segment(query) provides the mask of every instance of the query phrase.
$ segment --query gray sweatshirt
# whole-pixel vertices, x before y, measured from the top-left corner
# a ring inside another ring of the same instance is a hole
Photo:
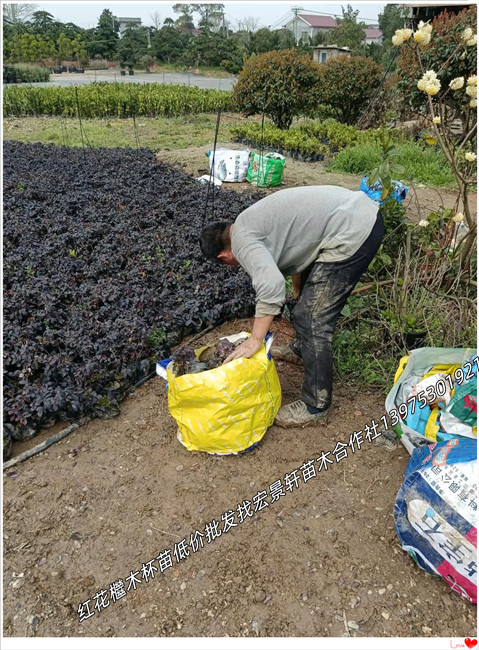
[[[337,186],[305,186],[282,190],[265,197],[242,212],[235,221],[232,234],[231,249],[237,261],[250,276],[256,295],[256,317],[279,314],[285,299],[285,276],[300,273],[315,262],[337,262],[348,259],[357,251],[371,233],[378,211],[378,205],[361,191],[353,191]]]

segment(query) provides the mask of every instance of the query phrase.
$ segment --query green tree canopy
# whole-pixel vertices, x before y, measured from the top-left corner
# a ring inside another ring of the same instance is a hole
[[[365,32],[366,24],[357,20],[359,10],[353,11],[352,7],[348,3],[346,11],[342,6],[342,18],[337,18],[337,23],[338,27],[328,33],[327,42],[331,44],[336,44],[341,47],[349,47],[354,54],[364,53],[365,41]]]
[[[263,53],[274,50],[289,49],[295,46],[295,39],[293,33],[289,30],[285,29],[275,30],[271,30],[267,28],[262,28],[253,33],[251,39],[251,51],[257,54]]]
[[[191,19],[192,15],[196,13],[200,16],[200,23],[201,27],[214,30],[218,30],[221,26],[224,13],[224,5],[217,3],[204,3],[200,4],[194,3],[178,3],[173,6],[173,10],[177,13],[183,14]]]
[[[125,65],[135,65],[141,57],[147,53],[148,49],[148,45],[147,28],[129,25],[123,33],[122,37],[118,43],[117,52],[118,57],[121,63]]]
[[[32,18],[32,23],[33,27],[44,32],[45,32],[53,25],[54,21],[54,16],[46,11],[34,11]]]
[[[94,37],[95,41],[95,47],[94,45],[95,54],[99,54],[107,58],[113,58],[116,54],[118,44],[119,36],[118,32],[119,28],[118,23],[110,10],[105,9],[100,16]]]
[[[388,4],[384,7],[383,11],[379,13],[378,20],[379,28],[383,34],[384,44],[392,47],[391,39],[397,29],[401,29],[405,27],[408,19],[408,11],[404,6],[392,4]]]
[[[151,43],[151,52],[159,61],[174,62],[178,60],[184,52],[187,46],[189,40],[189,36],[178,28],[172,19],[167,19],[162,27],[152,36]]]
[[[233,90],[233,102],[237,109],[248,116],[264,112],[280,129],[290,129],[293,118],[299,115],[310,114],[317,104],[317,97],[321,78],[320,71],[320,65],[312,61],[308,54],[299,54],[295,47],[287,50],[274,51],[252,56],[246,61]]]

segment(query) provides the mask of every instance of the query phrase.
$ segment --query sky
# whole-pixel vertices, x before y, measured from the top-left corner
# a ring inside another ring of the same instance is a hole
[[[38,5],[38,9],[48,11],[58,20],[62,22],[72,22],[83,28],[89,28],[95,26],[103,9],[110,9],[114,15],[124,17],[140,17],[144,25],[150,25],[154,24],[151,17],[156,11],[161,16],[161,23],[168,17],[175,19],[179,16],[174,13],[172,8],[174,3],[160,2],[118,2],[114,3],[102,2],[61,2],[33,3]],[[292,16],[291,7],[301,7],[305,13],[312,12],[341,15],[341,3],[305,2],[294,3],[290,2],[235,2],[225,1],[225,17],[232,29],[237,29],[237,21],[251,16],[259,19],[258,27],[264,27],[280,28],[288,18]],[[378,15],[382,10],[386,3],[361,2],[351,3],[354,10],[359,10],[359,16],[367,25],[377,21]],[[348,0],[342,3],[346,9]],[[196,22],[199,16],[195,16]]]

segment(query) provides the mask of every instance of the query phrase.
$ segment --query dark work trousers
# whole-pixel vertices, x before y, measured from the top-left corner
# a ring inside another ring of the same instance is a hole
[[[300,398],[308,405],[324,410],[330,406],[332,393],[332,343],[333,335],[339,315],[353,289],[379,249],[384,233],[383,217],[379,214],[369,236],[354,255],[343,261],[331,263],[317,262],[307,269],[301,275],[301,292],[297,303],[292,313],[292,318],[297,337],[290,347],[303,359],[305,375]]]

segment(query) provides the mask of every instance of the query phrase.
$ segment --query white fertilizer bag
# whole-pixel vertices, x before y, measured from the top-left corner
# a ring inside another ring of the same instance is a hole
[[[245,181],[249,163],[249,150],[241,150],[217,149],[214,155],[214,165],[213,176],[223,182],[238,182],[240,183]],[[208,152],[210,170],[212,169],[213,159],[213,151]]]

